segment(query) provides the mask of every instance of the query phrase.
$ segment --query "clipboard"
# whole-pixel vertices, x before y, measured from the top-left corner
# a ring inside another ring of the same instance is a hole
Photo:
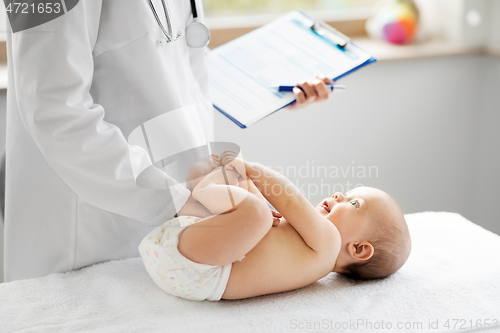
[[[294,11],[255,30],[210,51],[207,57],[207,64],[209,75],[209,87],[214,106],[219,111],[243,129],[249,126],[294,102],[294,94],[289,92],[281,92],[271,87],[281,85],[295,85],[298,80],[314,78],[317,74],[323,74],[335,81],[375,61],[374,57],[354,44],[349,38],[327,24],[313,19],[299,11]]]

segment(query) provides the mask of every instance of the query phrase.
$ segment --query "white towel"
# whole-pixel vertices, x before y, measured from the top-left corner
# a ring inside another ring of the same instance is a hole
[[[0,332],[246,332],[331,331],[335,329],[341,332],[384,331],[446,331],[500,321],[500,237],[466,220],[458,214],[428,212],[407,215],[413,242],[412,255],[399,272],[386,279],[362,282],[351,280],[334,273],[309,286],[294,291],[235,301],[199,302],[181,299],[162,292],[153,282],[146,272],[140,258],[109,262],[62,274],[54,274],[46,277],[0,284]]]

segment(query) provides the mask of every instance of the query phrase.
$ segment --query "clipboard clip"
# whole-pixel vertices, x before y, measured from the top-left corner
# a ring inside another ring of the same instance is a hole
[[[341,48],[345,48],[351,41],[351,39],[326,23],[319,21],[315,21],[310,28],[317,34],[323,37],[328,39],[334,43]]]

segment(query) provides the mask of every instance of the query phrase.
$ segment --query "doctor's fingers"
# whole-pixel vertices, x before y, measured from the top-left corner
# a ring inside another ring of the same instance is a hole
[[[315,101],[317,97],[317,93],[314,86],[313,87],[313,82],[302,81],[298,81],[297,86],[301,89],[305,96],[305,101],[307,104],[311,103]],[[294,88],[294,92],[296,91]]]
[[[311,103],[307,101],[306,96],[303,91],[299,88],[297,87],[293,87],[293,92],[295,96],[295,102],[287,106],[287,109],[292,110],[296,110],[304,107]]]
[[[296,87],[294,87],[293,90],[293,92],[295,96],[296,102],[289,106],[292,108],[297,108],[307,103],[306,100],[305,94],[304,93],[300,88]]]
[[[316,78],[322,81],[326,84],[331,84],[335,83],[334,81],[327,77],[323,75],[320,75],[316,76]]]
[[[319,79],[315,79],[311,82],[317,94],[316,102],[317,101],[326,101],[329,97],[329,91],[324,81],[323,81]]]
[[[287,108],[294,110],[304,107],[316,101],[319,97],[317,93],[313,84],[305,81],[300,81],[297,83],[297,87],[294,87],[293,90],[295,97],[296,101]],[[325,88],[326,90],[326,85]]]

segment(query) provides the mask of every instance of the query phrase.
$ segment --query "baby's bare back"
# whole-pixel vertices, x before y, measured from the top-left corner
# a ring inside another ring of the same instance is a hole
[[[264,238],[248,253],[242,261],[233,262],[229,280],[222,299],[234,299],[250,297],[266,294],[292,290],[308,285],[325,276],[334,269],[335,261],[335,256],[331,256],[317,253],[308,246],[297,232],[289,223],[282,219],[279,225],[271,228]]]

